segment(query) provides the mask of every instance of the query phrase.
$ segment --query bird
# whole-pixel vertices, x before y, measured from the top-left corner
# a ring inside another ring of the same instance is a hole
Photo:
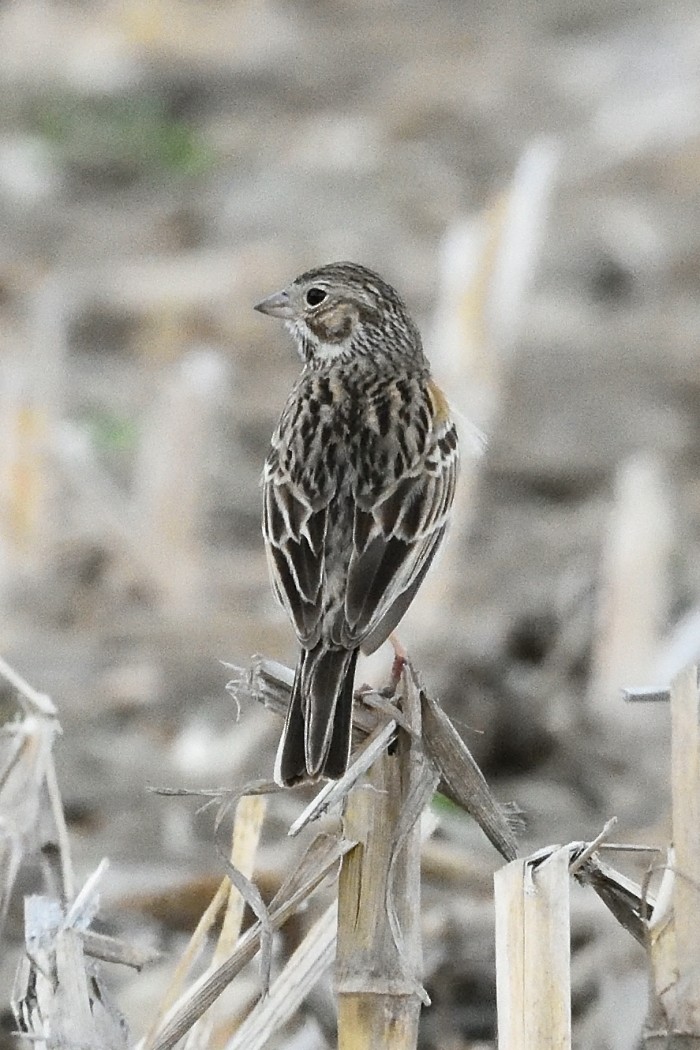
[[[416,595],[445,533],[453,503],[459,465],[458,435],[448,400],[432,377],[418,329],[400,295],[378,274],[358,263],[338,262],[310,269],[253,308],[286,323],[303,364],[274,431],[263,471],[262,530],[273,591],[292,621],[301,649],[274,769],[275,781],[282,786],[342,777],[350,757],[355,668],[359,651],[371,654],[391,635]]]

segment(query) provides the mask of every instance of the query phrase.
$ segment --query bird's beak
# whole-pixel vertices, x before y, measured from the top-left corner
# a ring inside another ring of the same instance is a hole
[[[254,306],[254,309],[264,314],[274,317],[285,319],[290,319],[294,316],[288,293],[284,290],[271,295]]]

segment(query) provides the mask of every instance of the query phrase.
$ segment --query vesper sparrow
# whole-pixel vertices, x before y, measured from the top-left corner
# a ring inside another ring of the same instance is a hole
[[[283,319],[294,338],[304,367],[288,398],[272,440],[264,471],[263,532],[274,591],[293,622],[302,649],[275,767],[275,779],[283,786],[322,777],[339,778],[346,769],[350,749],[354,675],[359,648],[370,654],[384,642],[406,612],[426,574],[447,527],[458,470],[457,435],[446,398],[432,378],[418,331],[398,294],[381,277],[362,266],[344,261],[310,270],[254,307],[260,312]]]

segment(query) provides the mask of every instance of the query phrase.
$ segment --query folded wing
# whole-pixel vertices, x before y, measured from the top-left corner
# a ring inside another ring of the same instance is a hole
[[[353,537],[353,551],[349,566],[345,604],[345,616],[348,632],[361,641],[363,650],[369,654],[380,646],[403,617],[425,576],[446,529],[447,519],[454,496],[458,466],[455,440],[436,442],[434,450],[421,464],[419,471],[404,476],[384,498],[373,506],[356,505]]]
[[[263,528],[272,580],[277,596],[290,615],[301,643],[308,648],[317,644],[322,636],[333,646],[374,651],[385,640],[406,612],[428,569],[443,536],[454,495],[458,468],[457,440],[451,420],[445,418],[423,458],[378,496],[348,495],[348,508],[332,507],[335,489],[314,500],[269,462],[264,481]],[[337,527],[345,512],[349,517],[343,529]]]
[[[299,639],[307,648],[315,645],[320,639],[324,589],[325,551],[328,514],[327,501],[315,506],[288,478],[267,476],[264,480],[263,530],[270,574],[276,595],[287,611],[295,627]]]

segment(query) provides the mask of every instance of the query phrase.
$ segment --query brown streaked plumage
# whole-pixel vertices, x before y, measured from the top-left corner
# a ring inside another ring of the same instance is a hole
[[[349,758],[355,666],[359,649],[369,654],[381,645],[403,617],[423,580],[447,527],[458,471],[458,439],[446,399],[430,375],[419,334],[398,294],[374,272],[354,263],[337,263],[311,270],[256,306],[259,311],[286,320],[304,364],[274,433],[263,476],[263,531],[273,588],[292,621],[302,648],[274,774],[281,784],[343,775]]]

